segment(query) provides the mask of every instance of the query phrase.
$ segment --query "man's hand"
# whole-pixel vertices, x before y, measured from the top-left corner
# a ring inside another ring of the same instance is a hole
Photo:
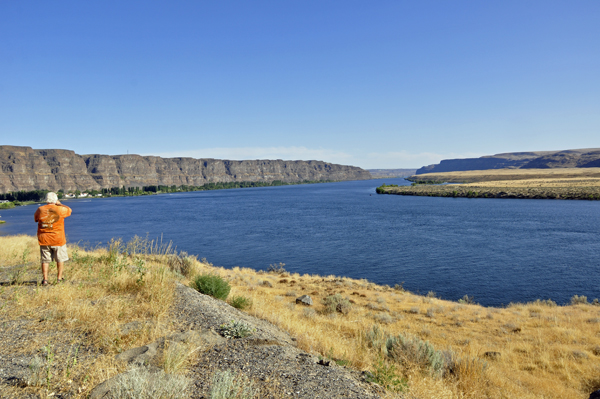
[[[61,201],[58,201],[54,204],[58,206],[63,204],[60,203],[60,202]]]

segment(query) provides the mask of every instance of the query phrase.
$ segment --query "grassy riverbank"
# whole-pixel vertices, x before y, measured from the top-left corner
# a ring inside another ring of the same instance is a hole
[[[588,200],[600,200],[600,168],[568,168],[563,169],[510,169],[438,173],[411,176],[410,180],[416,183],[411,186],[389,186],[383,185],[377,188],[377,193],[402,195],[448,197],[485,198],[555,199]],[[462,183],[458,184],[441,185],[426,184],[430,182]]]
[[[437,299],[434,293],[423,296],[366,281],[341,277],[292,274],[277,266],[271,273],[242,268],[225,269],[183,255],[176,257],[170,247],[138,239],[128,244],[113,242],[109,249],[86,250],[70,246],[71,260],[66,267],[67,283],[45,288],[27,284],[28,280],[39,279],[37,239],[27,236],[0,237],[0,274],[5,283],[0,290],[0,330],[4,338],[0,350],[3,357],[36,356],[42,360],[43,382],[23,388],[0,384],[2,392],[27,392],[44,395],[74,392],[76,397],[85,397],[93,386],[123,370],[125,366],[114,361],[114,355],[127,349],[145,344],[178,329],[169,313],[176,281],[188,284],[197,273],[218,274],[232,285],[231,297],[244,297],[252,303],[248,313],[269,321],[290,333],[300,348],[354,369],[370,371],[372,379],[387,387],[387,397],[404,397],[400,391],[409,392],[412,398],[584,398],[600,386],[598,363],[600,359],[600,307],[587,303],[587,298],[575,297],[570,306],[558,306],[551,301],[511,305],[505,308],[488,308],[470,303],[469,298],[460,303]],[[297,306],[294,299],[303,294],[310,295],[315,303],[312,307]],[[132,330],[132,323],[143,327]],[[337,311],[334,303],[343,303]],[[177,373],[186,373],[184,366]]]
[[[388,194],[418,196],[470,198],[508,198],[531,199],[559,199],[582,200],[600,200],[600,187],[523,187],[507,186],[493,187],[476,184],[458,185],[423,185],[391,187],[383,185],[377,188],[377,193],[382,194]]]

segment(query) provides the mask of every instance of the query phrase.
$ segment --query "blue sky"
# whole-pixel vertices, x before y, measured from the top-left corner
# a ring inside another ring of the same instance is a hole
[[[91,153],[205,157],[235,159],[315,159],[370,168],[418,167],[445,159],[517,151],[600,147],[600,1],[428,1],[293,1],[56,1],[0,1],[0,144],[69,149],[81,154]]]

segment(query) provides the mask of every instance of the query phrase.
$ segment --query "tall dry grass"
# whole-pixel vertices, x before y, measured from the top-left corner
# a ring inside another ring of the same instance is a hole
[[[431,297],[426,297],[349,278],[259,273],[249,269],[217,269],[233,285],[232,294],[247,296],[254,304],[250,313],[273,322],[296,337],[301,348],[362,370],[379,371],[384,380],[405,379],[410,393],[420,398],[587,398],[593,390],[600,388],[599,368],[600,352],[600,307],[582,303],[574,306],[552,306],[551,301],[511,305],[505,308],[488,308],[473,304],[460,304]],[[406,334],[415,336],[450,356],[449,371],[441,378],[410,362],[399,363],[383,354],[380,347],[370,345],[367,335],[374,324],[390,335]],[[328,313],[323,298],[338,293],[354,302],[349,314]],[[316,305],[310,308],[295,304],[295,297],[309,293]]]
[[[137,240],[128,245],[113,239],[106,249],[100,248],[89,251],[71,245],[69,249],[71,259],[65,266],[66,282],[46,287],[28,284],[1,287],[0,318],[5,325],[27,323],[29,334],[16,343],[6,340],[0,343],[0,351],[6,354],[37,353],[45,359],[53,359],[52,367],[58,369],[48,381],[36,389],[41,393],[61,392],[74,385],[78,385],[78,393],[83,397],[97,384],[122,371],[124,366],[113,361],[114,355],[130,348],[146,344],[173,331],[168,311],[173,299],[175,280],[183,278],[169,268],[167,258],[172,255],[172,247],[148,243],[144,246]],[[14,237],[0,237],[0,265],[6,267],[22,263],[24,256],[27,261],[24,281],[41,280],[39,268],[39,248],[35,237],[18,236]],[[79,357],[67,375],[64,369],[73,351],[85,348],[86,357]],[[51,264],[51,274],[55,280],[55,268]]]

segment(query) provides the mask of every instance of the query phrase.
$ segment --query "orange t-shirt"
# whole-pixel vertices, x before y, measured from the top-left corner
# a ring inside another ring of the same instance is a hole
[[[50,246],[61,246],[66,244],[66,240],[64,228],[64,218],[70,216],[72,211],[71,208],[64,205],[47,204],[38,208],[34,216],[35,221],[38,222],[38,228],[37,233],[39,245]]]

